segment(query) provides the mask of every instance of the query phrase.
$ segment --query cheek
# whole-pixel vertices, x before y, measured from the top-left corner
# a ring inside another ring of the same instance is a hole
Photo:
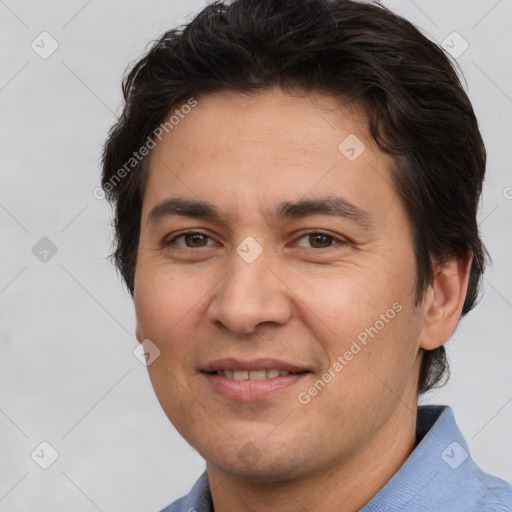
[[[148,372],[153,389],[162,409],[170,421],[179,433],[191,444],[195,447],[196,442],[194,440],[197,427],[196,422],[201,413],[198,413],[198,403],[201,405],[193,390],[184,393],[184,390],[190,388],[183,375],[176,371],[170,364],[169,353],[162,353],[148,368]],[[173,358],[180,356],[173,354]]]
[[[175,329],[180,319],[186,317],[186,313],[191,309],[201,295],[191,281],[185,282],[181,278],[176,278],[161,265],[152,265],[141,263],[137,269],[135,281],[134,300],[137,323],[143,336],[150,339],[156,343],[162,343],[163,339]]]
[[[209,280],[197,275],[172,273],[164,265],[156,266],[141,266],[136,281],[134,297],[137,324],[143,338],[149,339],[160,349],[160,356],[148,368],[156,393],[161,386],[165,393],[168,386],[184,385],[195,373],[195,367],[197,347],[203,341],[199,332],[206,314],[207,301],[213,285]]]
[[[386,387],[401,393],[406,386],[416,358],[420,328],[418,313],[414,309],[410,290],[414,282],[414,275],[393,276],[384,269],[379,273],[347,272],[334,275],[329,279],[321,279],[317,276],[311,276],[294,290],[305,299],[305,304],[299,314],[321,344],[331,364],[331,372],[336,375],[338,384],[330,387],[337,399],[350,402],[355,398],[373,397],[371,401],[376,404],[376,397],[387,394],[393,396]],[[356,386],[358,393],[353,393]]]
[[[322,274],[311,273],[293,281],[293,290],[303,301],[302,311],[298,314],[309,319],[316,328],[317,334],[325,332],[325,338],[331,338],[334,345],[341,341],[345,343],[357,337],[361,332],[379,322],[379,327],[382,322],[381,315],[386,315],[385,320],[393,319],[397,314],[392,304],[403,300],[403,293],[388,279],[379,279],[377,274],[366,269],[341,269],[337,268],[330,272]]]
[[[192,324],[194,320],[192,308],[198,301],[197,293],[185,292],[193,288],[188,285],[182,288],[183,280],[170,278],[155,268],[141,270],[137,276],[134,297],[137,324],[144,339],[150,339],[160,350],[159,356],[148,366],[148,373],[156,396],[163,410],[179,432],[187,433],[191,428],[192,416],[190,411],[194,411],[194,403],[190,401],[190,395],[182,392],[189,384],[189,377],[183,368],[190,368],[190,335],[193,330]]]

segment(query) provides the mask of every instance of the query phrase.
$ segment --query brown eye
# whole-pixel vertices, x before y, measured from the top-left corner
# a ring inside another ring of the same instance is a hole
[[[187,246],[195,247],[199,246],[203,246],[207,238],[205,235],[197,233],[193,234],[187,234],[183,236],[186,241]]]
[[[164,245],[170,245],[174,244],[183,247],[192,248],[203,247],[207,246],[207,242],[210,237],[204,233],[198,232],[186,232],[188,233],[183,233],[175,237]],[[182,239],[185,241],[185,245],[181,244],[176,244],[176,240]]]
[[[315,232],[304,233],[298,240],[307,239],[308,241],[308,246],[310,246],[306,248],[321,249],[328,248],[334,245],[338,242],[337,246],[346,242],[327,233],[319,231],[313,231]],[[299,246],[304,247],[304,245],[298,244]]]
[[[317,248],[321,248],[330,246],[333,239],[331,236],[323,234],[314,234],[312,235],[307,235],[309,236],[309,240],[313,247]]]

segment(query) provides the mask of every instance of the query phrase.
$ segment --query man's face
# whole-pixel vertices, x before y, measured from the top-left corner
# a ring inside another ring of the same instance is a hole
[[[143,204],[134,293],[139,341],[149,339],[161,352],[149,368],[150,379],[163,409],[182,436],[213,466],[226,472],[274,480],[327,469],[374,445],[411,431],[415,413],[419,339],[423,325],[424,309],[414,307],[416,265],[408,217],[391,183],[391,160],[371,141],[363,111],[325,96],[290,97],[278,90],[246,96],[226,91],[198,98],[198,104],[154,147]],[[169,198],[207,202],[217,208],[220,218],[172,214]],[[320,213],[311,201],[340,198],[338,214]],[[310,209],[280,208],[281,203],[310,202]]]

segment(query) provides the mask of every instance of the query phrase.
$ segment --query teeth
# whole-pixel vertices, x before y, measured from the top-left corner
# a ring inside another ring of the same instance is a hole
[[[236,370],[218,370],[215,374],[234,380],[238,381],[243,380],[260,380],[274,378],[280,376],[285,376],[290,374],[290,372],[284,370],[274,369],[269,369],[267,370],[256,370],[252,371]]]

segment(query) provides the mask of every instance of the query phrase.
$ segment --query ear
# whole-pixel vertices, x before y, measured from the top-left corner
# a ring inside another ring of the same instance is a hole
[[[136,335],[136,339],[138,340],[141,344],[144,339],[142,335],[142,333],[140,327],[137,322],[135,333]]]
[[[420,348],[427,350],[432,350],[444,344],[454,332],[460,317],[466,296],[473,254],[470,249],[465,255],[452,258],[443,265],[437,268],[433,284],[429,288],[425,295],[423,303],[424,314],[423,327],[420,337]]]

